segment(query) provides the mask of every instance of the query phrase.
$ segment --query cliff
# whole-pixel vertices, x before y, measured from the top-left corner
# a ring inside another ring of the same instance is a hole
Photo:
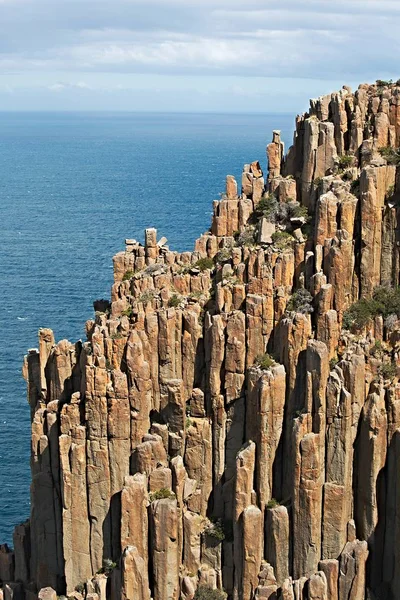
[[[265,178],[259,161],[244,166],[240,194],[235,179],[228,175],[223,199],[214,202],[211,229],[196,241],[194,252],[173,253],[153,229],[146,229],[144,246],[131,239],[115,258],[111,300],[95,301],[95,318],[86,323],[87,342],[56,341],[50,329],[39,331],[39,350],[30,350],[24,362],[32,420],[30,520],[14,529],[14,551],[0,547],[0,599],[52,600],[63,594],[78,600],[216,600],[226,595],[234,600],[270,599],[295,600],[398,600],[400,596],[400,345],[399,242],[400,86],[386,82],[361,86],[354,94],[348,89],[311,101],[309,112],[297,118],[293,144],[286,156],[277,130],[267,148],[268,168]]]

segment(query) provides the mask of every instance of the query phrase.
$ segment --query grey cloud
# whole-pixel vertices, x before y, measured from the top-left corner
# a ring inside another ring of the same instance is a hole
[[[373,0],[338,0],[334,2],[322,0],[280,0],[249,0],[245,5],[242,0],[82,0],[0,0],[0,70],[56,70],[137,73],[262,76],[266,77],[335,78],[354,76],[369,78],[379,74],[396,72],[399,47],[397,32],[400,18],[400,5],[399,1]]]

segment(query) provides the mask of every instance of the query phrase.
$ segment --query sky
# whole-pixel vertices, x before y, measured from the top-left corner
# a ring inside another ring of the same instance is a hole
[[[301,112],[307,108],[309,98],[335,91],[345,84],[355,88],[362,82],[400,77],[399,55],[400,49],[400,0],[99,0],[0,0],[0,110],[67,110],[256,112]]]

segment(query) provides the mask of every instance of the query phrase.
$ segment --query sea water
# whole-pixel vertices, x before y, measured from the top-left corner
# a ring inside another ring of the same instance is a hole
[[[84,322],[93,316],[92,300],[109,297],[112,279],[112,255],[124,249],[124,238],[135,238],[143,242],[145,227],[157,227],[159,237],[166,236],[171,250],[193,250],[194,239],[209,228],[213,201],[223,192],[226,174],[236,175],[239,182],[243,164],[258,160],[266,167],[265,145],[272,140],[272,129],[281,129],[283,141],[290,144],[294,123],[294,115],[147,114],[127,113],[0,113],[0,477],[0,542],[12,542],[12,527],[29,517],[30,453],[30,415],[26,397],[26,385],[21,376],[22,359],[28,348],[37,347],[37,332],[40,327],[52,327],[57,340],[67,338],[73,341],[84,338]]]

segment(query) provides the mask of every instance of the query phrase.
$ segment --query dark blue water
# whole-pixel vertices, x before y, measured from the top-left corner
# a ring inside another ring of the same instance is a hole
[[[154,226],[169,239],[170,247],[181,251],[192,249],[195,238],[209,227],[212,201],[223,191],[226,174],[240,175],[243,164],[258,159],[265,166],[265,144],[271,140],[272,129],[281,129],[285,142],[290,142],[295,117],[287,115],[260,115],[52,114],[0,114],[0,295],[1,299],[0,326],[0,541],[11,542],[13,526],[29,516],[29,458],[30,422],[25,383],[21,376],[22,358],[28,347],[37,347],[37,330],[41,327],[52,327],[57,339],[69,338],[75,340],[84,336],[84,323],[93,313],[92,300],[108,296],[112,277],[112,255],[124,248],[124,239],[133,237],[142,240],[144,227]]]

